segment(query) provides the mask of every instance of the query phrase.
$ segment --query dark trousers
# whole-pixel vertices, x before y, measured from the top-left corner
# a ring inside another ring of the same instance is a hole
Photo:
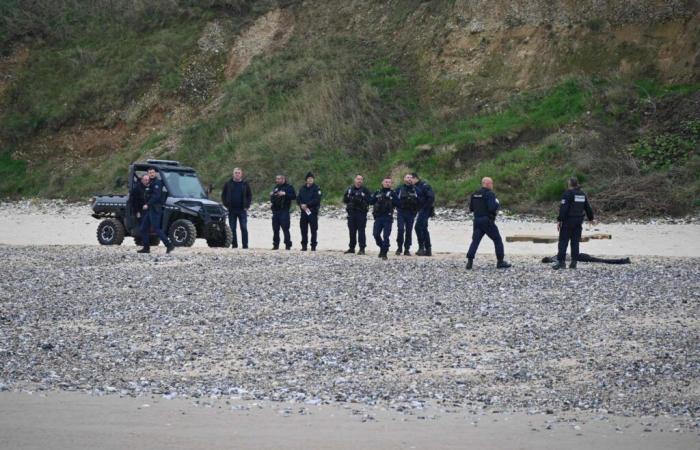
[[[431,208],[422,208],[418,213],[415,223],[415,229],[418,242],[419,248],[423,248],[430,249],[431,247],[430,235],[428,229],[430,216],[431,212]]]
[[[562,222],[560,227],[557,259],[560,261],[565,261],[567,247],[570,240],[571,246],[571,257],[572,261],[577,261],[579,256],[579,245],[582,233],[582,226],[583,218],[571,218]]]
[[[467,258],[472,259],[474,258],[480,243],[480,242],[484,235],[488,236],[494,243],[496,255],[498,260],[503,260],[504,256],[504,249],[503,242],[498,229],[494,221],[488,217],[478,217],[474,219],[472,241],[467,254]]]
[[[306,247],[308,243],[308,232],[310,227],[311,235],[311,247],[314,248],[317,246],[318,215],[318,211],[312,211],[310,215],[302,210],[301,212],[300,223],[301,235],[302,239],[301,241],[302,247]]]
[[[347,221],[350,239],[349,242],[349,248],[354,249],[359,240],[359,248],[363,250],[366,246],[366,232],[365,234],[367,219],[367,213],[363,211],[354,211],[348,212]]]
[[[393,220],[393,216],[381,216],[383,217],[376,218],[374,223],[373,230],[373,236],[375,240],[376,244],[381,250],[388,251],[390,244],[390,236],[392,228]]]
[[[292,245],[290,234],[290,215],[289,211],[283,210],[281,211],[273,211],[272,216],[273,240],[273,245],[278,246],[280,242],[280,227],[284,234],[284,242],[286,247],[291,247]]]
[[[141,219],[140,228],[141,238],[145,248],[150,248],[150,229],[152,227],[164,245],[169,246],[170,242],[168,238],[161,228],[162,216],[162,209],[158,208],[150,208],[144,211]]]
[[[234,247],[237,247],[238,242],[237,237],[237,221],[240,225],[242,244],[243,248],[248,248],[247,212],[247,211],[240,209],[229,209],[229,223],[232,233],[232,243]]]
[[[402,247],[406,250],[410,249],[412,242],[412,236],[414,223],[416,216],[415,212],[398,210],[397,215],[398,232],[397,239],[397,245],[400,250]]]

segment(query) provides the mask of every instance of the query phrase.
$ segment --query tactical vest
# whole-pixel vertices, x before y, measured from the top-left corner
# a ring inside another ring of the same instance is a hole
[[[381,190],[374,194],[377,200],[373,207],[373,216],[376,218],[387,214],[391,212],[393,207],[393,202],[392,193],[390,189],[385,192]]]
[[[399,191],[399,207],[403,210],[416,211],[420,208],[420,204],[417,192],[414,186],[402,186]]]
[[[471,199],[471,207],[473,211],[475,217],[492,217],[492,214],[489,212],[486,198],[485,196],[487,191],[480,190],[472,194]]]
[[[576,190],[571,190],[570,199],[571,203],[568,212],[568,217],[584,217],[585,213],[586,194],[579,189],[574,189]]]
[[[349,201],[347,207],[348,210],[367,212],[369,205],[368,203],[369,199],[362,188],[358,189],[352,187],[348,189],[348,197]]]

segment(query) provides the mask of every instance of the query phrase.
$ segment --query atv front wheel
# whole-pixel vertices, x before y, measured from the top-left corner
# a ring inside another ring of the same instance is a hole
[[[125,229],[122,223],[118,219],[112,218],[107,218],[98,225],[97,232],[97,236],[98,242],[102,245],[121,245],[125,236]]]
[[[197,236],[196,226],[190,221],[186,219],[179,219],[174,221],[169,228],[168,236],[173,245],[179,247],[191,247],[194,243]]]

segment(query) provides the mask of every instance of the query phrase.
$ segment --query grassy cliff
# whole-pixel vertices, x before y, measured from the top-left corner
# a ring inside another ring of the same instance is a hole
[[[460,205],[484,175],[494,176],[503,205],[514,211],[550,212],[568,175],[579,175],[602,213],[639,216],[689,213],[700,207],[700,137],[699,14],[692,2],[632,2],[619,9],[593,2],[558,1],[555,10],[538,1],[516,10],[510,2],[494,1],[487,10],[477,1],[305,1],[186,0],[84,2],[78,0],[38,1],[13,0],[0,4],[0,195],[84,198],[97,191],[123,191],[122,180],[129,162],[149,157],[175,158],[197,168],[205,182],[221,185],[235,165],[243,167],[260,199],[277,172],[287,173],[297,185],[308,170],[314,171],[331,200],[337,199],[356,173],[364,173],[373,187],[385,173],[398,178],[407,170],[417,171],[435,187],[440,204]]]

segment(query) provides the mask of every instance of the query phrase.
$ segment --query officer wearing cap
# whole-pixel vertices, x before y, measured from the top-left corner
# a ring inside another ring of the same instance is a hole
[[[559,232],[559,237],[557,261],[552,268],[556,270],[566,268],[565,264],[566,252],[570,240],[571,243],[571,262],[569,267],[572,269],[576,268],[579,255],[579,247],[582,231],[582,225],[585,215],[591,222],[595,223],[592,209],[589,203],[587,194],[581,190],[577,178],[571,177],[568,181],[568,188],[562,196],[559,211],[557,228]]]
[[[355,253],[355,246],[359,243],[359,248],[358,255],[364,255],[366,244],[366,231],[367,215],[369,207],[371,194],[369,190],[363,186],[364,178],[362,175],[357,175],[352,186],[348,187],[343,196],[343,201],[346,205],[347,217],[347,223],[349,231],[349,249],[344,253],[349,254]]]
[[[308,239],[308,231],[311,230],[311,251],[315,251],[317,246],[318,216],[321,202],[322,192],[318,185],[315,184],[315,179],[313,173],[309,172],[306,175],[306,183],[300,188],[296,199],[299,206],[301,215],[300,220],[300,226],[302,239],[301,244],[301,251],[307,251]]]
[[[500,205],[493,190],[493,180],[488,177],[483,177],[481,184],[482,188],[471,195],[470,202],[470,211],[474,213],[473,226],[473,232],[472,241],[467,254],[467,262],[466,269],[471,270],[473,266],[473,261],[480,242],[484,235],[487,235],[494,243],[497,260],[497,268],[508,268],[512,265],[504,260],[504,248],[502,239],[495,221]]]

